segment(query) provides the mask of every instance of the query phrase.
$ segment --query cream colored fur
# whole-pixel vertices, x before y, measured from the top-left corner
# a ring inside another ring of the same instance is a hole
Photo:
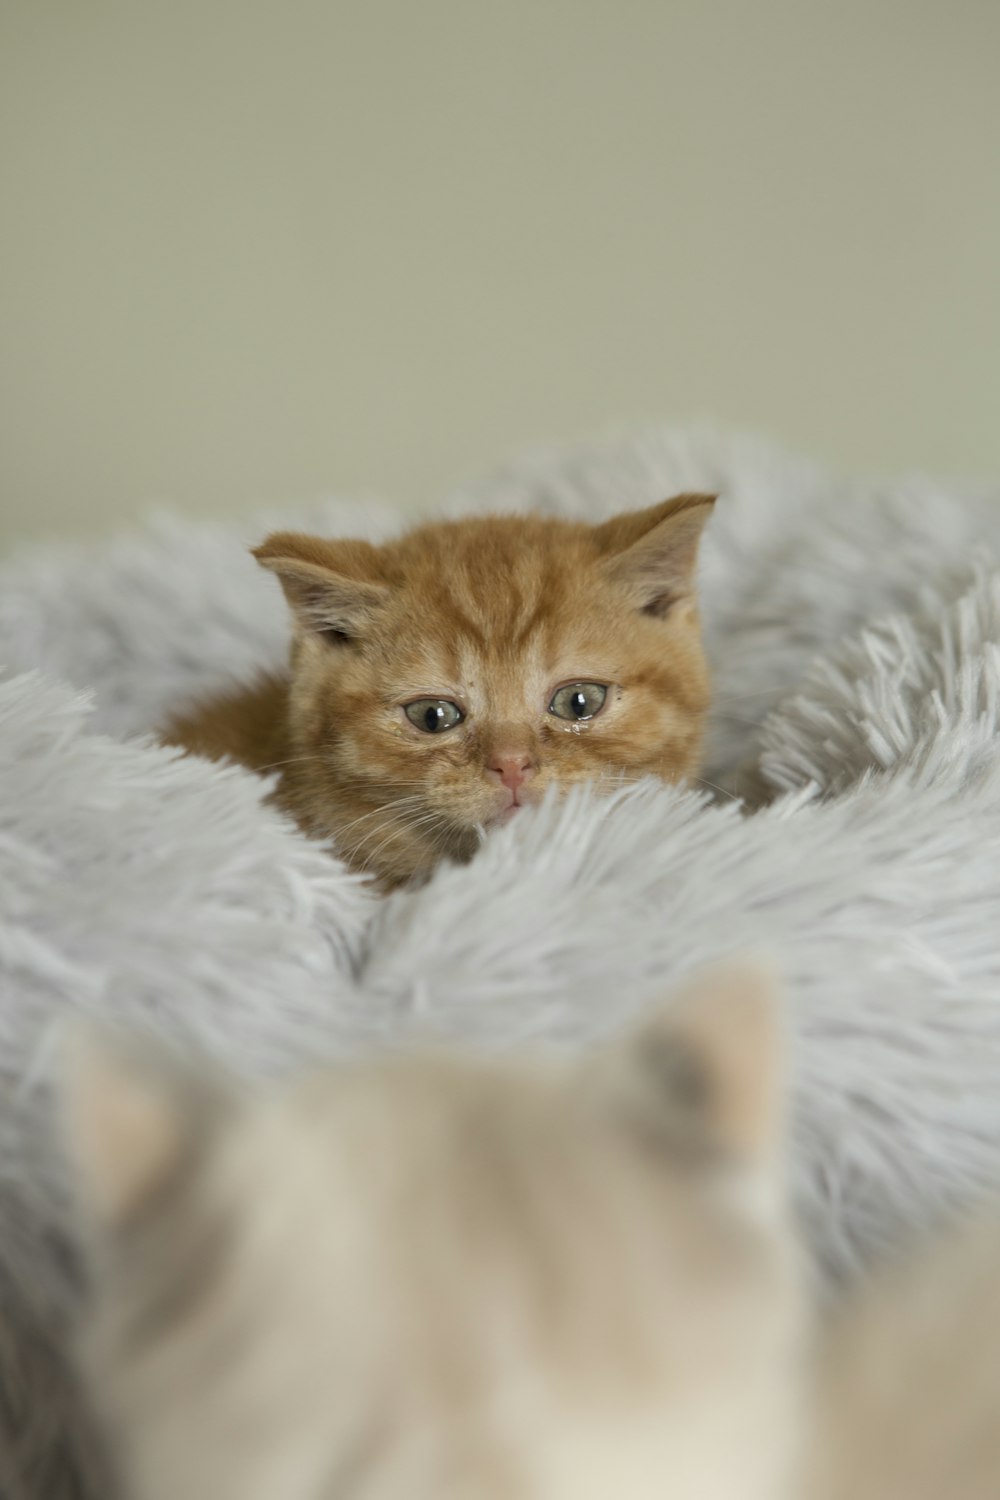
[[[83,1346],[83,1367],[131,1500],[668,1500],[995,1500],[1000,1490],[1000,1210],[985,1211],[886,1268],[821,1326],[806,1326],[797,1255],[783,1206],[780,1052],[766,979],[754,969],[713,971],[630,1039],[580,1065],[482,1065],[441,1057],[338,1069],[264,1095],[243,1092],[107,1042],[88,1048],[75,1070],[70,1116],[94,1251],[96,1304]]]
[[[947,1233],[875,1279],[842,1318],[825,1353],[817,1401],[818,1431],[801,1500],[995,1500],[1000,1494],[1000,1209],[994,1209]]]
[[[776,1022],[766,980],[751,970],[713,973],[622,1046],[580,1065],[485,1065],[435,1057],[332,1071],[266,1096],[246,1096],[102,1046],[83,1059],[70,1103],[94,1238],[97,1311],[84,1345],[84,1364],[133,1500],[674,1500],[779,1500],[787,1491],[797,1422],[801,1318],[796,1259],[783,1205]]]

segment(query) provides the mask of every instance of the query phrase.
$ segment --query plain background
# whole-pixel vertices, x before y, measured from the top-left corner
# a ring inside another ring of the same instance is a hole
[[[597,430],[617,419],[710,417],[765,431],[848,470],[927,469],[964,476],[1000,476],[1000,4],[995,0],[661,0],[272,0],[0,0],[0,425],[0,546],[24,534],[90,533],[134,519],[153,502],[204,514],[329,492],[374,492],[419,505],[520,445]]]

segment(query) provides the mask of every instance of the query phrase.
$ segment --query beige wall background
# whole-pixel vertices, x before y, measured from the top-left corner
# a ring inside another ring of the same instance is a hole
[[[24,534],[87,533],[135,518],[150,502],[221,514],[269,500],[362,490],[422,503],[520,444],[583,433],[616,419],[707,416],[762,429],[848,469],[914,469],[1000,477],[1000,7],[995,0],[612,0],[324,0],[0,0],[0,209],[3,245],[0,284],[0,546]]]

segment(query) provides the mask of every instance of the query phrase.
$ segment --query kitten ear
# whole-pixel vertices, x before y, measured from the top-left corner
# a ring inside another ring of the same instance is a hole
[[[303,629],[335,639],[351,639],[363,633],[389,594],[387,586],[378,580],[378,549],[369,543],[358,541],[337,542],[295,533],[274,533],[252,552],[259,564],[277,575],[289,604]]]
[[[64,1091],[64,1120],[70,1155],[76,1161],[83,1199],[97,1224],[108,1229],[122,1224],[175,1171],[190,1143],[193,1111],[182,1079],[165,1061],[133,1041],[113,1033],[87,1029],[75,1037],[70,1044]]]
[[[713,967],[687,983],[668,1004],[596,1065],[614,1107],[649,1139],[662,1142],[666,1151],[708,1158],[719,1156],[750,1164],[767,1162],[779,1153],[783,1131],[783,1037],[776,976],[761,962],[746,960]]]
[[[693,598],[695,566],[701,534],[717,498],[709,494],[684,494],[647,509],[617,516],[595,528],[600,548],[608,557],[603,566],[607,576],[630,593],[637,608],[651,615],[663,618],[675,604]]]

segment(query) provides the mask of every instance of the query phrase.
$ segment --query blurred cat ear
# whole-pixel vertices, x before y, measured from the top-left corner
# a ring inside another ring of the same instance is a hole
[[[195,1112],[181,1076],[153,1052],[114,1033],[88,1029],[70,1042],[64,1090],[64,1120],[69,1152],[76,1163],[83,1202],[97,1224],[109,1229],[122,1224],[176,1171],[189,1145]]]
[[[676,603],[693,598],[695,568],[702,531],[717,498],[708,494],[685,494],[649,508],[615,517],[595,528],[600,548],[608,557],[603,566],[607,576],[630,593],[637,608],[653,616],[664,617]]]
[[[766,1161],[780,1150],[783,1131],[783,1036],[776,976],[760,962],[748,960],[717,966],[689,981],[672,1000],[608,1055],[593,1063],[596,1079],[616,1110],[649,1140],[662,1143],[668,1152],[709,1160],[718,1157],[750,1163]]]
[[[358,541],[332,541],[295,533],[273,533],[252,553],[260,565],[278,575],[287,600],[304,630],[337,639],[350,639],[362,634],[389,594],[388,586],[378,580],[378,549],[369,543]]]

